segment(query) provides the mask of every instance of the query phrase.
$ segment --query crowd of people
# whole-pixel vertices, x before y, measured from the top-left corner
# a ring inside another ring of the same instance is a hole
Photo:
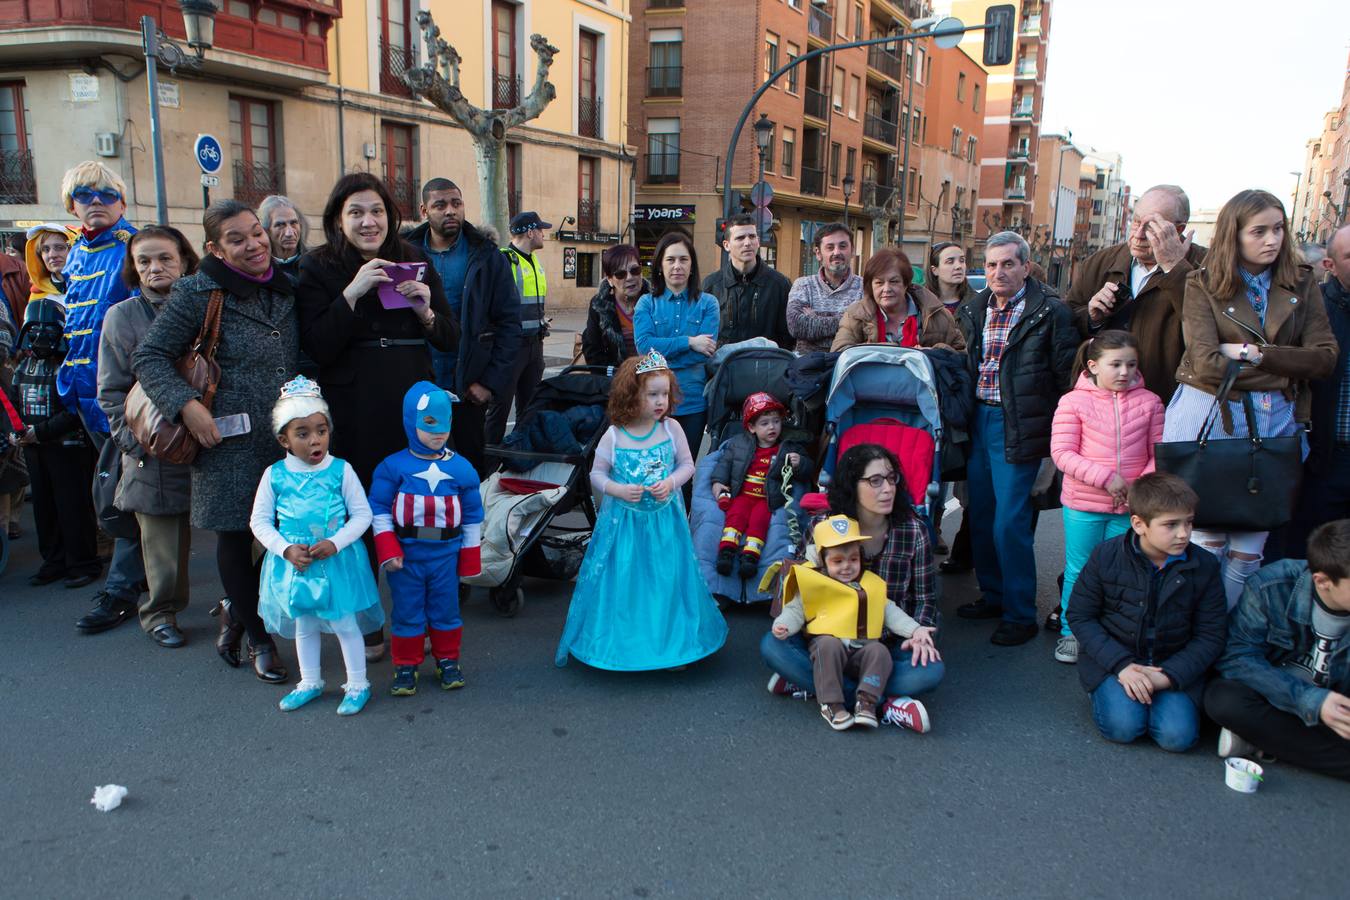
[[[877,249],[856,273],[852,231],[835,223],[814,232],[815,272],[790,281],[763,259],[756,220],[740,215],[726,224],[723,265],[704,279],[692,237],[673,228],[645,262],[633,245],[612,245],[602,256],[603,284],[589,305],[579,356],[614,373],[590,482],[601,502],[555,659],[620,670],[683,668],[719,650],[728,627],[699,566],[687,519],[710,413],[704,389],[725,348],[746,342],[777,346],[825,366],[853,345],[894,345],[955,362],[965,427],[947,429],[959,457],[937,497],[916,505],[901,462],[887,446],[862,442],[839,455],[802,541],[782,560],[763,559],[769,518],[790,499],[773,482],[780,468],[807,482],[821,465],[819,433],[788,438],[792,399],[759,392],[745,400],[741,433],[706,445],[721,454],[709,489],[726,520],[713,551],[716,571],[773,590],[773,620],[760,645],[773,693],[813,696],[831,729],[892,724],[923,733],[932,721],[920,698],[943,680],[938,574],[974,570],[979,595],[955,608],[960,619],[996,621],[992,644],[1021,646],[1038,634],[1036,526],[1041,509],[1063,506],[1065,546],[1060,602],[1047,620],[1057,661],[1076,665],[1101,735],[1124,743],[1146,735],[1169,751],[1193,747],[1205,714],[1219,724],[1222,755],[1264,755],[1350,778],[1350,226],[1335,232],[1318,261],[1294,245],[1281,201],[1262,190],[1241,191],[1221,209],[1210,249],[1192,243],[1186,193],[1162,184],[1138,197],[1127,241],[1085,259],[1062,300],[1033,262],[1018,233],[993,233],[982,246],[985,289],[970,288],[965,247],[939,242],[918,265],[895,247]],[[220,657],[272,684],[291,682],[274,638],[295,640],[300,680],[279,704],[290,711],[321,697],[320,634],[337,636],[347,673],[338,714],[357,714],[372,696],[366,667],[386,652],[379,575],[389,584],[393,696],[414,695],[428,646],[443,689],[463,687],[459,578],[477,573],[485,511],[479,485],[497,468],[487,448],[528,405],[544,373],[548,279],[537,254],[551,225],[530,211],[511,218],[509,241],[466,220],[461,189],[441,176],[423,185],[420,226],[407,230],[383,181],[362,172],[338,179],[321,213],[323,244],[311,246],[307,217],[286,197],[213,203],[204,214],[201,256],[177,228],[128,223],[123,181],[99,162],[85,162],[65,174],[61,194],[76,222],[31,228],[23,262],[0,256],[0,367],[6,424],[0,448],[0,522],[19,540],[22,498],[31,491],[40,565],[29,583],[77,589],[103,580],[78,630],[95,635],[133,618],[159,646],[182,647],[192,529],[215,531]],[[1293,450],[1281,482],[1180,477],[1175,449],[1228,441]],[[1279,519],[1228,517],[1214,510],[1258,503],[1289,512]],[[967,510],[949,548],[941,528],[948,493]]]

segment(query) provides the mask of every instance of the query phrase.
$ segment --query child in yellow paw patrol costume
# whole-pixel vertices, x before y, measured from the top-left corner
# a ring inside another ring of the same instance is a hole
[[[861,535],[858,523],[848,516],[834,515],[818,523],[813,530],[814,543],[820,555],[824,573],[810,563],[792,565],[783,580],[782,595],[785,602],[781,613],[774,621],[772,632],[780,641],[804,629],[807,633],[816,692],[822,716],[833,730],[841,731],[856,725],[877,728],[876,708],[893,666],[890,650],[880,641],[884,629],[907,638],[919,628],[919,623],[886,597],[886,583],[878,575],[862,570],[861,545],[870,538]],[[843,677],[857,677],[858,687],[854,712],[849,714],[844,702]]]

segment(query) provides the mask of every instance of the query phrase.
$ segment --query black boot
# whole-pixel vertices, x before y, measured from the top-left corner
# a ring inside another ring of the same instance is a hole
[[[738,574],[741,580],[746,581],[753,579],[758,572],[760,560],[760,555],[744,552],[740,557]]]
[[[736,553],[736,548],[724,546],[719,548],[715,564],[715,568],[719,575],[729,576],[733,569],[735,563]]]
[[[229,598],[222,598],[210,612],[211,616],[217,616],[220,620],[219,632],[215,644],[217,652],[226,663],[232,667],[237,668],[241,666],[240,649],[245,627],[234,619]]]
[[[250,639],[249,646],[249,656],[252,661],[256,676],[262,681],[272,684],[282,684],[288,680],[288,673],[285,667],[276,660],[276,647],[270,640],[261,644],[254,644]]]

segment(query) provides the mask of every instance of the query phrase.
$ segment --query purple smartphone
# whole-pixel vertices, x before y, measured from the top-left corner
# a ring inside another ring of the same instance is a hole
[[[396,263],[383,266],[382,270],[391,278],[390,282],[379,284],[378,295],[384,309],[412,308],[413,304],[402,294],[396,290],[397,285],[409,280],[423,281],[425,277],[426,262],[416,262],[412,263]]]

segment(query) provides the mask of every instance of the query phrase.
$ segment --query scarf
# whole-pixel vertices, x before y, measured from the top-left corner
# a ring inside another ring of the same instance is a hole
[[[1246,286],[1247,298],[1264,328],[1267,310],[1267,299],[1272,277],[1270,267],[1259,274],[1253,275],[1240,266],[1238,270]]]
[[[258,294],[259,288],[265,287],[274,293],[292,297],[294,291],[289,279],[274,267],[270,267],[264,277],[254,276],[231,266],[213,255],[207,255],[200,261],[199,270],[213,280],[232,295],[242,299],[250,298]]]
[[[918,315],[907,315],[902,325],[899,345],[903,347],[918,347]],[[887,318],[878,305],[876,316],[876,321],[879,343],[892,343],[893,339],[888,336],[887,329]]]

